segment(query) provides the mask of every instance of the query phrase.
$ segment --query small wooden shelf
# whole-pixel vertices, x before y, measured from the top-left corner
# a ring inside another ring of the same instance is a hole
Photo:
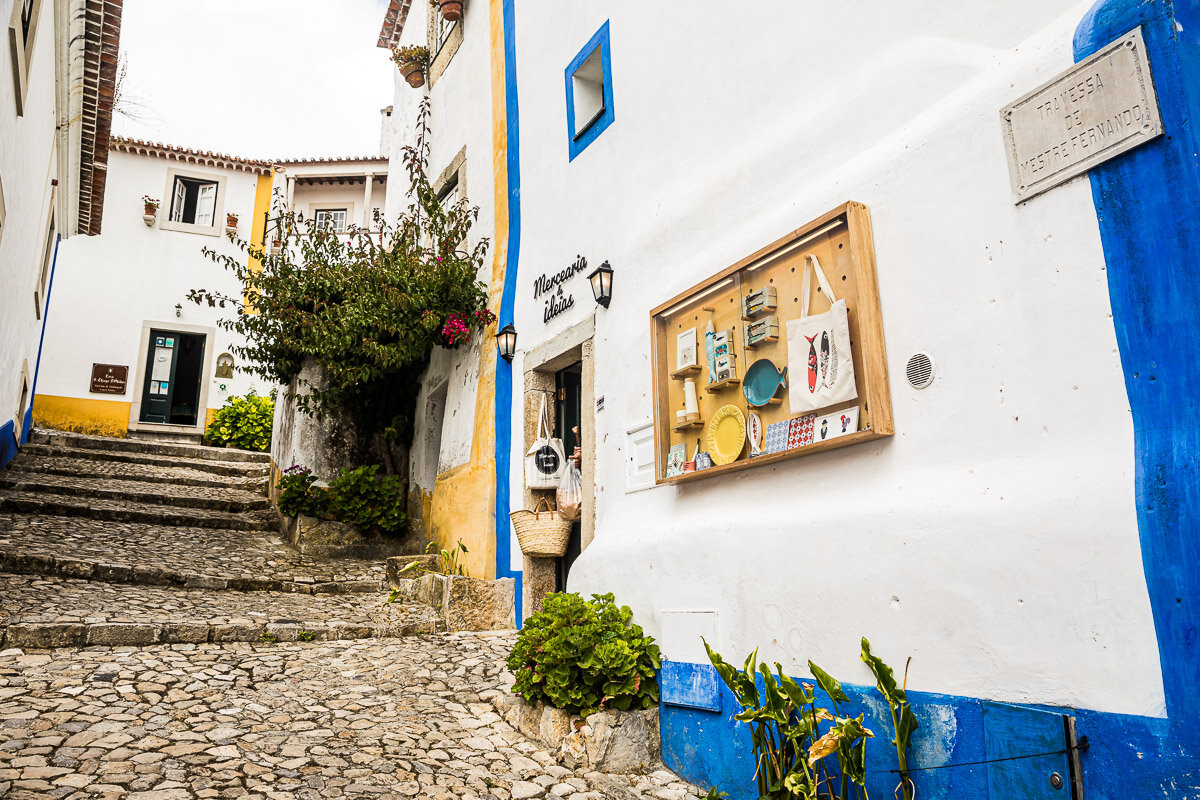
[[[671,379],[682,380],[699,374],[702,368],[699,364],[698,364],[682,368],[671,373]]]
[[[778,396],[774,396],[762,406],[756,406],[748,403],[748,410],[753,411],[759,408],[770,407],[774,407],[779,405],[783,402],[783,398]]]
[[[695,421],[679,423],[672,426],[672,430],[675,432],[681,432],[702,427],[704,423],[700,420]]]
[[[741,381],[740,378],[730,378],[725,380],[706,385],[705,390],[710,393],[717,393],[734,387],[740,385]]]

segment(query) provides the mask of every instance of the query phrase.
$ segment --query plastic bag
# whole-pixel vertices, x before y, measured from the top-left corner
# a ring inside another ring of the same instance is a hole
[[[580,471],[573,460],[568,460],[562,477],[557,488],[556,499],[559,513],[561,518],[566,521],[576,521],[581,518],[582,508],[582,484]]]

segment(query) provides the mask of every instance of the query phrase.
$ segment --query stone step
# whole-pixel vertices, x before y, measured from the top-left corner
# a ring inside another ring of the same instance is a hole
[[[380,591],[385,585],[385,574],[382,562],[349,558],[325,559],[306,556],[286,546],[276,533],[220,529],[188,528],[129,522],[115,522],[79,517],[0,513],[0,571],[29,574],[44,574],[122,583],[139,583],[250,591],[269,590],[303,593],[355,593]]]
[[[171,485],[221,489],[228,488],[265,495],[270,483],[266,478],[244,478],[231,475],[220,475],[187,467],[168,467],[82,458],[31,455],[22,450],[6,469],[11,473],[22,473],[69,476],[85,478],[129,480],[150,484],[167,484]]]
[[[140,439],[130,439],[90,435],[42,429],[31,432],[30,439],[32,443],[77,449],[149,454],[213,461],[249,463],[266,465],[270,463],[269,454],[228,448],[217,448],[194,444],[164,442]]]
[[[278,530],[279,522],[272,511],[235,513],[144,503],[131,504],[113,499],[99,499],[5,489],[0,489],[0,510],[30,514],[84,517],[115,522],[135,522],[171,526],[261,531]]]
[[[133,480],[119,480],[110,478],[96,479],[82,477],[13,472],[6,470],[0,473],[0,488],[23,492],[36,493],[43,496],[56,495],[98,500],[120,501],[129,504],[147,504],[233,513],[265,511],[271,506],[264,494],[254,494],[236,489],[220,489],[151,484]]]
[[[269,465],[245,462],[231,462],[121,451],[109,451],[34,443],[30,442],[21,448],[19,458],[23,456],[90,460],[105,463],[125,463],[156,466],[164,468],[187,468],[212,474],[248,478],[252,477],[264,479],[269,476]]]
[[[168,643],[297,641],[396,637],[437,632],[440,628],[435,610],[420,604],[388,603],[386,594],[377,593],[373,597],[293,594],[273,592],[243,593],[150,586],[120,586],[87,580],[0,575],[0,627],[4,648],[43,648],[97,646],[142,646]]]

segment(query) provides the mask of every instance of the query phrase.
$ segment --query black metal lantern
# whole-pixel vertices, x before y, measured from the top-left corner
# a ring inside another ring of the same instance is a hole
[[[511,323],[507,324],[497,332],[496,337],[500,356],[511,363],[516,351],[517,332]]]
[[[612,279],[613,271],[606,260],[588,276],[597,303],[607,308],[611,300],[612,292]]]

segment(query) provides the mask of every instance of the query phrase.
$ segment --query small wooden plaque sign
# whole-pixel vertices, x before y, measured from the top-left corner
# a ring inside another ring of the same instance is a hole
[[[90,393],[125,394],[127,388],[128,366],[119,365],[99,364],[93,363],[90,384]]]

